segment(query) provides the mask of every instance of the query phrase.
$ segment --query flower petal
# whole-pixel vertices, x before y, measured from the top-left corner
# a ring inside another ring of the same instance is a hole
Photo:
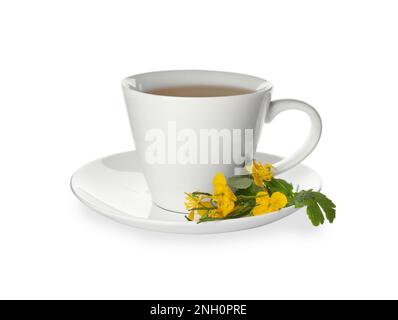
[[[270,208],[274,211],[280,210],[280,209],[285,207],[288,201],[286,195],[280,192],[274,192],[271,197],[270,200]]]
[[[268,205],[258,205],[254,207],[252,211],[253,215],[256,216],[268,213],[269,212],[268,209]]]
[[[218,172],[214,178],[213,179],[214,193],[217,194],[222,193],[227,185],[227,182],[225,177],[222,172]]]
[[[194,221],[195,216],[194,211],[192,211],[188,214],[188,218],[190,221]]]
[[[264,204],[268,205],[270,197],[269,196],[268,192],[264,191],[261,191],[257,193],[256,198],[256,204]]]

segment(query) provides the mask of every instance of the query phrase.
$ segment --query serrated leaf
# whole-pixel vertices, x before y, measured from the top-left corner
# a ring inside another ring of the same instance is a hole
[[[293,200],[296,208],[307,206],[307,213],[310,218],[312,223],[315,225],[323,224],[326,215],[327,220],[332,224],[336,216],[335,204],[322,193],[311,190],[303,190],[294,194]]]
[[[250,187],[252,185],[253,181],[254,180],[252,180],[246,176],[232,176],[234,177],[230,177],[228,181],[229,186],[236,189],[246,189]]]
[[[318,192],[313,192],[313,195],[317,202],[325,213],[326,217],[330,223],[333,223],[336,217],[336,207],[334,203],[323,194]]]
[[[323,224],[325,219],[320,208],[317,203],[317,202],[312,199],[308,199],[306,202],[307,202],[307,214],[309,218],[314,226],[318,226],[321,224]]]
[[[308,199],[312,199],[313,195],[311,194],[313,193],[311,189],[309,190],[303,190],[298,192],[294,194],[294,198],[296,205],[296,206],[301,207],[306,205],[306,200]]]

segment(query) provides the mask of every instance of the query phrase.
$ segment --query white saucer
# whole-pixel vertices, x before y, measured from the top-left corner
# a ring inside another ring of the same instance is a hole
[[[277,212],[259,216],[203,223],[199,224],[187,221],[183,214],[175,213],[161,209],[152,203],[151,196],[139,164],[136,152],[132,151],[114,155],[91,162],[80,169],[72,176],[71,183],[72,191],[82,202],[96,211],[116,221],[135,227],[164,232],[194,234],[217,233],[234,231],[252,228],[268,224],[283,218],[298,210],[292,207],[281,210]],[[294,188],[320,190],[322,183],[318,174],[312,169],[304,165],[300,165],[279,176],[294,184]],[[257,153],[255,158],[262,162],[273,163],[281,159],[277,156],[268,154]]]

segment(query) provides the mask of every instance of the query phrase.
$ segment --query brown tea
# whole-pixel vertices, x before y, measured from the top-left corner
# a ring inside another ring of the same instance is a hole
[[[225,86],[205,85],[193,85],[189,86],[181,86],[158,88],[146,91],[144,92],[152,94],[165,96],[186,97],[207,97],[230,96],[246,94],[254,92],[254,91],[242,88],[236,87]]]

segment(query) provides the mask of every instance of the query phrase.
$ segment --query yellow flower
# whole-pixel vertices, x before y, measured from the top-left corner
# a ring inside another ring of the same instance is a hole
[[[197,208],[201,201],[201,198],[198,196],[194,195],[191,193],[186,193],[187,197],[186,195],[185,201],[186,200],[184,204],[187,210],[193,209]]]
[[[210,201],[205,201],[206,199],[211,197],[203,195],[198,195],[188,194],[187,192],[186,202],[184,203],[187,210],[190,211],[188,215],[188,219],[194,222],[195,216],[196,213],[200,216],[204,215],[204,214],[209,211],[204,209],[206,208],[212,208],[212,203],[211,205]]]
[[[287,199],[285,195],[283,193],[279,192],[274,192],[271,196],[271,198],[268,193],[269,192],[262,191],[257,193],[256,202],[256,207],[253,208],[252,212],[254,216],[272,212],[277,211],[285,207],[287,203]]]
[[[229,187],[226,180],[225,176],[220,172],[218,172],[214,178],[213,181],[214,192],[213,193],[215,198],[217,198],[217,196],[225,196],[229,198],[233,201],[236,201],[237,199],[235,195]]]
[[[232,191],[228,185],[225,176],[219,171],[213,179],[214,192],[213,199],[217,203],[217,207],[214,212],[210,212],[208,216],[217,217],[225,217],[234,210],[237,199],[236,195]]]
[[[274,192],[271,197],[270,199],[270,203],[269,210],[272,212],[277,211],[285,207],[286,206],[288,201],[286,195],[280,192]]]
[[[235,203],[229,197],[223,196],[217,200],[217,212],[221,213],[224,217],[225,217],[233,211],[235,207]]]
[[[263,187],[263,181],[269,181],[273,178],[272,169],[273,168],[271,164],[266,164],[262,165],[262,164],[254,160],[253,161],[248,167],[247,165],[246,169],[252,174],[255,184],[260,187]]]
[[[212,210],[214,211],[210,211],[208,214],[209,217],[212,218],[224,218],[224,217],[223,213],[218,212],[217,210]]]
[[[188,219],[191,221],[194,221],[195,219],[195,211],[193,210],[191,211],[190,211],[188,215]]]
[[[213,179],[213,184],[214,190],[213,195],[191,194],[187,193],[185,204],[186,209],[189,211],[188,218],[189,220],[194,221],[196,213],[197,215],[202,216],[207,213],[209,217],[214,218],[225,218],[229,214],[234,211],[237,198],[233,192],[228,185],[225,176],[219,171]]]
[[[270,197],[268,192],[266,191],[261,191],[257,193],[256,198],[256,205],[264,205],[269,203],[269,201]]]

